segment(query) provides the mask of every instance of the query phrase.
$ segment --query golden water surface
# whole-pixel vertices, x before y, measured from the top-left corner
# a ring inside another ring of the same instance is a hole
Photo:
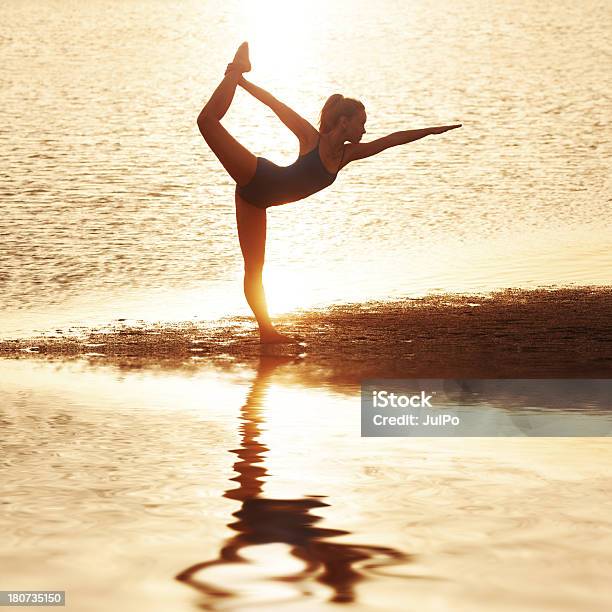
[[[612,8],[608,1],[569,2],[381,1],[160,2],[97,0],[78,4],[58,1],[7,0],[0,7],[0,102],[3,120],[0,129],[0,289],[3,299],[0,333],[12,336],[77,323],[96,324],[123,317],[151,320],[207,319],[247,312],[241,292],[241,258],[235,236],[232,182],[199,135],[194,119],[219,80],[239,41],[249,40],[254,69],[249,77],[315,123],[323,101],[334,91],[363,99],[368,113],[366,140],[398,130],[461,122],[464,128],[397,148],[345,168],[333,186],[306,201],[270,210],[266,278],[272,312],[317,304],[423,294],[432,291],[486,291],[502,287],[610,283],[612,232],[610,224],[610,71]],[[239,90],[224,123],[246,147],[279,163],[290,163],[297,156],[297,141],[266,107]]]

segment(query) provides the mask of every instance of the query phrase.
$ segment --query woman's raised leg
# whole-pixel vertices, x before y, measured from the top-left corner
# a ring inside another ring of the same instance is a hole
[[[255,174],[257,162],[255,155],[237,141],[220,123],[230,106],[239,80],[243,70],[251,69],[248,60],[248,47],[244,43],[239,49],[233,62],[228,69],[225,76],[212,95],[198,116],[197,123],[201,133],[207,143],[227,171],[236,183],[241,186],[247,184]]]
[[[255,316],[259,327],[260,339],[261,343],[288,343],[295,342],[295,340],[276,331],[271,322],[268,312],[262,278],[265,255],[266,233],[266,210],[257,207],[245,201],[236,192],[236,216],[239,239],[245,267],[244,282],[244,292],[248,303]]]

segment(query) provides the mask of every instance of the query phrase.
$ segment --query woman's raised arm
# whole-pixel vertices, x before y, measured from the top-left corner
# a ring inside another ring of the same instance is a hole
[[[352,143],[345,145],[343,161],[343,166],[353,161],[375,155],[391,147],[409,143],[429,135],[438,134],[457,128],[462,127],[462,123],[453,125],[432,127],[423,129],[399,131],[367,143]]]
[[[286,127],[294,133],[301,143],[307,144],[316,142],[318,136],[318,132],[315,127],[288,106],[278,100],[271,94],[262,88],[250,82],[243,77],[237,82],[240,86],[271,109],[285,125]]]

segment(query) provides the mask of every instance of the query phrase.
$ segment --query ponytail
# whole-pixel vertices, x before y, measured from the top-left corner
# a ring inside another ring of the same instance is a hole
[[[336,93],[330,96],[325,103],[321,111],[320,118],[320,132],[325,133],[334,129],[342,116],[350,117],[360,110],[365,110],[364,106],[360,101],[350,98],[346,98],[341,94]]]

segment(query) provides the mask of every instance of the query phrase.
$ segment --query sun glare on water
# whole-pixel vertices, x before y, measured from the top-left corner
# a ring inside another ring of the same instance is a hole
[[[300,308],[307,308],[317,305],[317,293],[320,293],[322,280],[314,274],[310,276],[302,269],[294,271],[286,269],[275,269],[271,267],[264,270],[264,283],[269,310],[272,315],[284,313]]]
[[[302,70],[306,69],[313,52],[313,45],[320,22],[320,12],[323,4],[318,0],[303,2],[280,0],[269,0],[262,2],[244,2],[245,26],[252,57],[257,63],[257,73],[264,78],[280,73],[285,78],[295,74],[296,84]]]

